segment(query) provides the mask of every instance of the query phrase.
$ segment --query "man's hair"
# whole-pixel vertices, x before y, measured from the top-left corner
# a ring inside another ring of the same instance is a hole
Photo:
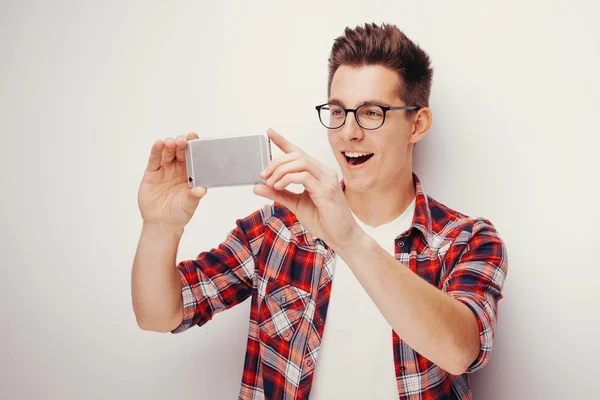
[[[354,29],[346,28],[343,35],[334,40],[329,60],[328,97],[331,92],[331,85],[335,73],[341,65],[360,67],[368,65],[381,65],[397,72],[399,79],[397,90],[400,99],[408,105],[427,107],[429,103],[429,98],[433,73],[429,56],[394,25],[386,24],[379,26],[373,23],[363,26],[358,26]]]

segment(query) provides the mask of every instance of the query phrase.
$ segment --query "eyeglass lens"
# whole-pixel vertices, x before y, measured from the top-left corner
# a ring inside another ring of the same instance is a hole
[[[356,116],[360,125],[367,129],[376,129],[382,125],[384,117],[384,111],[380,106],[374,105],[361,105],[356,112]],[[334,104],[329,104],[322,107],[319,114],[320,119],[323,125],[330,129],[335,129],[341,127],[344,123],[346,115],[343,108]]]

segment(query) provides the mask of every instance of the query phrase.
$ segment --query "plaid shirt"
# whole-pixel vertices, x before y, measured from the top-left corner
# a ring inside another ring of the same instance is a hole
[[[195,325],[202,326],[215,315],[251,297],[250,325],[239,399],[285,399],[308,400],[325,324],[335,262],[334,252],[322,240],[313,237],[287,208],[276,202],[236,222],[236,226],[219,247],[200,254],[195,260],[183,261],[177,267],[181,274],[184,315],[182,323],[171,333],[179,333]],[[507,271],[506,248],[489,220],[470,218],[443,205],[425,194],[417,177],[413,175],[416,192],[416,206],[411,227],[395,239],[395,257],[423,279],[469,307],[474,313],[478,322],[481,346],[479,356],[462,376],[451,375],[415,351],[392,330],[392,347],[399,399],[471,399],[468,374],[484,366],[490,358],[497,315],[497,306]]]

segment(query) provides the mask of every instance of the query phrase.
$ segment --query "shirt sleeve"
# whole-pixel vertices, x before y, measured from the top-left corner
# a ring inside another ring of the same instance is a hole
[[[468,306],[474,313],[478,322],[480,341],[480,350],[478,358],[467,368],[466,373],[471,373],[486,365],[491,356],[498,311],[498,302],[502,297],[502,290],[507,272],[507,255],[505,246],[490,221],[483,219],[477,219],[471,229],[462,231],[446,255],[446,261],[456,260],[453,267],[448,274],[442,285],[442,290],[452,297]]]
[[[182,332],[195,325],[201,326],[210,320],[215,314],[230,308],[244,301],[252,294],[257,262],[256,258],[260,249],[263,237],[265,216],[269,206],[258,210],[247,217],[236,221],[236,227],[229,232],[225,240],[216,248],[200,253],[195,260],[182,261],[177,266],[181,280],[181,290],[183,302],[183,319],[180,325],[170,332],[174,334]]]

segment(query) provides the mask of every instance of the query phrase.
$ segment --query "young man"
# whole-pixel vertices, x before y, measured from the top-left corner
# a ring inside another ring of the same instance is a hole
[[[369,24],[349,30],[335,41],[329,62],[328,103],[316,107],[321,121],[328,129],[328,140],[342,170],[342,178],[270,129],[271,141],[285,152],[262,172],[267,185],[255,185],[254,192],[275,202],[241,220],[220,246],[174,267],[177,247],[185,226],[207,189],[189,189],[186,182],[184,151],[186,141],[198,135],[156,141],[138,194],[144,225],[133,269],[132,285],[134,309],[141,329],[178,333],[196,325],[201,326],[216,314],[251,297],[250,327],[240,398],[245,399],[386,399],[471,399],[468,374],[484,366],[490,358],[499,302],[507,270],[506,249],[489,220],[469,218],[428,197],[412,169],[413,146],[425,136],[432,122],[428,104],[432,75],[428,56],[394,26]],[[305,191],[299,195],[284,189],[291,183],[304,185]]]

